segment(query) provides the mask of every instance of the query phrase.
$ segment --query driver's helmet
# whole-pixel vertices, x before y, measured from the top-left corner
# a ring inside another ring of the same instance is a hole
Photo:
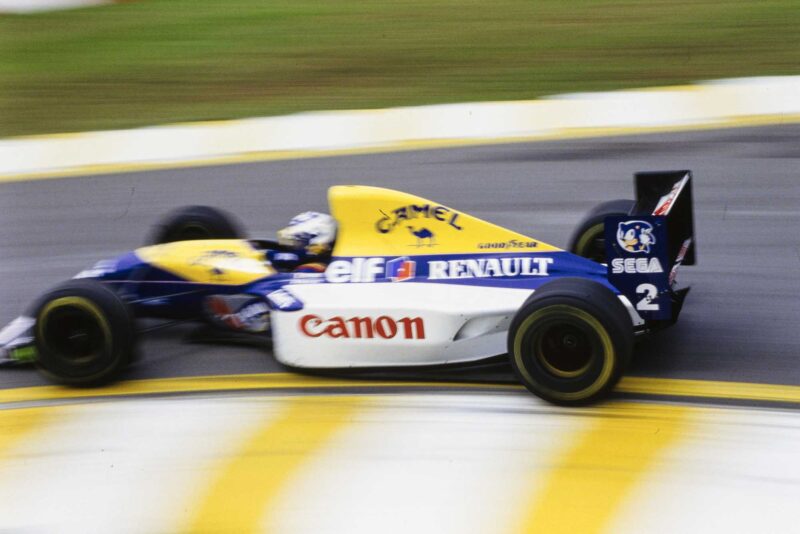
[[[299,253],[303,253],[307,256],[323,256],[331,253],[336,238],[337,224],[334,218],[327,214],[309,211],[297,215],[291,219],[288,226],[277,232],[279,244]]]

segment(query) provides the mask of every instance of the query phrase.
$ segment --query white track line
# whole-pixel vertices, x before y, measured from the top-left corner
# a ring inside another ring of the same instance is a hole
[[[0,532],[76,533],[141,533],[174,531],[180,523],[182,512],[195,502],[207,483],[214,462],[234,448],[244,433],[271,414],[263,406],[251,407],[243,403],[220,400],[196,400],[180,402],[158,400],[115,403],[91,404],[64,410],[62,419],[29,436],[0,466]],[[273,405],[271,413],[279,413],[280,405]]]
[[[24,14],[45,11],[59,10],[86,7],[110,3],[113,0],[0,0],[0,13],[11,13]]]

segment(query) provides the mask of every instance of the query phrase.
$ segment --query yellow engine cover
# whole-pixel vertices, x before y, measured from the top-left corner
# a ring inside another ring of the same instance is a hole
[[[329,189],[329,202],[332,214],[338,222],[339,228],[334,252],[335,256],[396,256],[465,253],[544,252],[561,250],[556,247],[485,221],[437,203],[409,194],[387,189],[367,186],[334,186]]]

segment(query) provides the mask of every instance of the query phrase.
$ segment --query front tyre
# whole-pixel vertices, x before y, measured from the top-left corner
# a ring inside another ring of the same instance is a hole
[[[561,405],[585,405],[601,399],[616,385],[630,360],[633,348],[633,327],[628,311],[612,291],[598,282],[576,278],[562,278],[543,285],[523,304],[511,323],[508,338],[508,350],[512,366],[521,381],[529,391],[547,401]]]
[[[245,233],[237,220],[230,214],[220,209],[207,206],[185,206],[168,213],[161,222],[155,227],[148,240],[148,244],[154,245],[180,241],[208,239],[240,239],[245,237]]]
[[[134,358],[136,334],[134,319],[127,304],[112,290],[98,281],[85,279],[66,282],[43,296],[36,305],[34,335],[37,357],[36,361],[40,372],[52,381],[60,384],[78,386],[98,386],[116,379]]]

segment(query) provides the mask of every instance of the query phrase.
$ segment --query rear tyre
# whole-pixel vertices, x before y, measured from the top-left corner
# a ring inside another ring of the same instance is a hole
[[[552,403],[563,405],[585,405],[601,399],[616,385],[630,360],[633,348],[633,327],[628,311],[613,292],[598,282],[576,278],[561,278],[543,285],[524,303],[512,321],[508,336],[508,350],[512,366],[521,381],[532,393]]]
[[[629,215],[634,207],[636,201],[627,199],[618,199],[599,204],[592,209],[577,226],[570,239],[568,249],[572,253],[599,263],[605,263],[606,259],[604,229],[605,217],[618,215],[622,216]]]
[[[239,239],[245,237],[245,233],[236,219],[231,215],[219,209],[207,206],[187,206],[175,210],[166,215],[161,223],[156,226],[147,243],[153,245],[181,241],[207,239]]]
[[[136,329],[133,316],[127,304],[111,289],[96,280],[70,280],[41,297],[35,308],[34,338],[37,354],[36,362],[40,372],[52,381],[60,384],[76,386],[98,386],[114,380],[132,362],[135,352]]]

